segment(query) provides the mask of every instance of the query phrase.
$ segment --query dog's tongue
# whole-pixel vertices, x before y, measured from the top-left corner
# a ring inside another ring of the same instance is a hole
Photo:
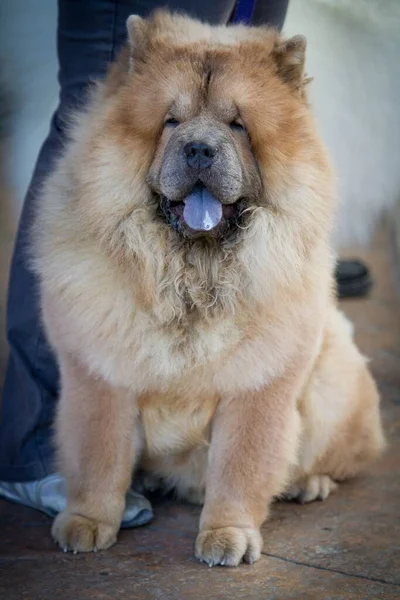
[[[186,198],[184,207],[183,216],[184,220],[191,229],[201,231],[210,231],[219,224],[222,218],[222,206],[221,202],[211,195],[209,191],[204,187],[195,188],[190,195]]]

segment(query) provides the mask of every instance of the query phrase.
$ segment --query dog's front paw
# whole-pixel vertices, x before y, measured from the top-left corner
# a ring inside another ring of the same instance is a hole
[[[201,531],[197,538],[195,552],[196,557],[210,566],[220,565],[225,566],[237,566],[243,560],[251,565],[260,558],[262,547],[262,538],[260,532],[256,529],[251,528],[229,527]]]
[[[75,514],[66,510],[58,515],[55,519],[52,528],[52,537],[60,546],[65,552],[69,551],[78,552],[88,552],[106,549],[116,542],[117,534],[120,527],[109,523],[101,522],[83,516],[79,514]]]

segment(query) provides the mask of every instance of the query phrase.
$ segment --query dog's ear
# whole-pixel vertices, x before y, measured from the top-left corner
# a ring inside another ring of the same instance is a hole
[[[146,49],[148,40],[147,31],[147,21],[138,15],[131,15],[127,21],[127,27],[128,39],[130,50],[130,66],[132,67],[136,61],[141,59]]]
[[[295,90],[301,90],[306,82],[304,76],[305,57],[306,45],[306,38],[301,35],[297,35],[287,40],[278,39],[273,50],[273,55],[276,65],[278,75]]]

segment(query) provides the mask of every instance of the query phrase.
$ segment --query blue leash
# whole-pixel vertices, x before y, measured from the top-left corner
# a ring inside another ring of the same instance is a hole
[[[235,24],[241,23],[246,25],[250,25],[252,16],[254,10],[255,4],[255,0],[237,0],[232,20],[231,22]]]

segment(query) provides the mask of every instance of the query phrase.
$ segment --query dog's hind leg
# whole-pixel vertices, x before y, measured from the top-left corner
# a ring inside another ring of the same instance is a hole
[[[368,370],[364,357],[360,354],[353,341],[351,328],[342,314],[336,310],[332,310],[326,329],[321,351],[310,379],[298,403],[302,426],[301,441],[297,465],[294,470],[291,482],[284,495],[287,498],[307,502],[318,499],[324,500],[337,487],[336,482],[350,478],[367,469],[369,464],[381,453],[385,445],[379,411],[379,395],[374,381]]]

